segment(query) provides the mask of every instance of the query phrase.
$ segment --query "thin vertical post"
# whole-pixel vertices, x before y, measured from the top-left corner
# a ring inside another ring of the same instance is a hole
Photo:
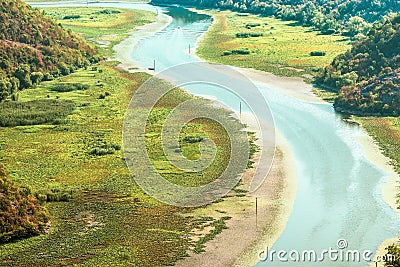
[[[256,231],[257,229],[257,224],[258,210],[258,200],[256,196],[255,203],[255,207],[256,211],[255,209],[256,219]]]
[[[240,101],[240,124],[242,121],[242,104]]]
[[[191,45],[189,43],[189,54],[191,54]]]
[[[155,59],[153,63],[154,73],[156,70],[156,60]]]

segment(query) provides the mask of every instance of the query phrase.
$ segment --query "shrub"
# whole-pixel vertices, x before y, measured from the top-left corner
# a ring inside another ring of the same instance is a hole
[[[89,88],[89,85],[85,84],[77,83],[63,83],[61,84],[57,84],[51,87],[52,92],[53,91],[60,92],[69,92],[77,90],[85,90]]]
[[[41,203],[48,202],[67,202],[71,200],[75,194],[75,190],[63,190],[56,188],[52,188],[54,189],[46,190],[41,190],[37,192],[35,192],[35,196]]]
[[[312,51],[310,54],[310,56],[325,56],[326,54],[326,52],[324,51]]]
[[[246,23],[246,28],[248,28],[249,29],[254,27],[261,26],[261,24],[259,23],[248,23],[247,25]]]
[[[238,49],[232,50],[233,55],[234,54],[245,55],[250,54],[250,50],[248,48],[244,48],[242,49]]]
[[[44,233],[46,229],[46,224],[48,221],[48,213],[46,209],[40,205],[33,195],[30,194],[30,190],[25,188],[26,189],[19,188],[8,178],[4,169],[0,166],[0,244],[12,240],[34,236]]]
[[[66,15],[68,16],[64,16],[63,19],[63,20],[72,19],[78,19],[82,17],[79,15]]]
[[[242,38],[257,37],[263,36],[263,33],[256,33],[252,32],[254,33],[237,33],[236,36],[238,38]]]
[[[243,48],[241,49],[237,49],[225,51],[223,52],[223,56],[231,55],[235,54],[240,55],[247,55],[251,53],[251,51],[247,48]]]
[[[36,84],[38,84],[42,81],[44,77],[43,73],[39,72],[32,72],[30,78],[32,82],[32,84],[38,85]]]
[[[63,119],[67,116],[72,113],[75,107],[74,102],[65,100],[53,100],[46,99],[42,100],[36,100],[25,102],[5,102],[0,104],[0,125],[1,127],[25,125],[33,125],[49,123],[58,124]]]
[[[183,141],[187,143],[196,143],[200,142],[204,140],[204,137],[198,134],[196,135],[188,135],[183,138]]]
[[[112,9],[106,9],[99,11],[95,12],[95,14],[117,14],[121,13],[120,11]]]
[[[53,75],[49,73],[45,73],[43,79],[43,81],[50,81],[54,79]]]
[[[326,29],[328,30],[324,30],[320,31],[323,32],[321,33],[327,35],[331,35],[335,33],[336,31],[333,29]]]
[[[91,155],[97,156],[101,156],[109,154],[113,154],[117,151],[121,150],[121,146],[117,144],[104,142],[105,143],[100,144],[97,146],[91,149],[89,153]]]

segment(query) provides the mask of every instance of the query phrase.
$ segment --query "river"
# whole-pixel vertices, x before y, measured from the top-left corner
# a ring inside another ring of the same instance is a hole
[[[383,201],[381,190],[386,174],[366,159],[363,149],[357,141],[357,137],[366,134],[357,126],[346,123],[334,111],[330,104],[316,104],[306,102],[261,86],[260,90],[268,102],[272,112],[276,127],[287,141],[294,153],[297,172],[297,193],[292,213],[283,232],[271,249],[291,251],[314,250],[318,253],[331,247],[338,250],[336,240],[345,239],[348,244],[348,249],[368,250],[375,251],[383,240],[397,236],[399,229],[398,214]],[[206,15],[197,14],[182,8],[176,7],[165,8],[157,7],[159,11],[165,12],[173,18],[172,22],[162,30],[139,41],[131,57],[145,68],[152,67],[155,58],[157,72],[178,64],[201,61],[193,53],[193,48],[201,35],[208,29],[213,21]],[[188,88],[187,89],[195,94],[212,96],[237,112],[239,99],[225,90],[213,88]],[[286,262],[261,262],[256,266],[366,266],[365,262],[335,262],[327,261],[314,263]],[[155,11],[156,7],[146,4],[124,3],[94,3],[89,6],[100,6],[143,9]],[[189,55],[189,44],[192,48]]]

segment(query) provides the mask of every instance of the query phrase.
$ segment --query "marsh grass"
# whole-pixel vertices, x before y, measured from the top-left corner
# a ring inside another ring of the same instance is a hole
[[[102,51],[106,56],[110,56],[112,52],[110,48],[127,37],[127,33],[135,30],[136,27],[144,25],[153,22],[157,16],[153,13],[148,11],[136,10],[132,11],[127,9],[114,8],[86,7],[55,7],[48,7],[44,8],[41,8],[45,14],[51,17],[66,28],[81,35],[87,39],[99,45]]]
[[[50,124],[61,124],[66,117],[74,111],[75,105],[72,101],[67,100],[49,99],[43,99],[39,100],[35,100],[23,102],[19,102],[9,101],[0,103],[0,127],[21,126],[43,124],[49,123]]]
[[[176,208],[160,203],[143,192],[135,183],[124,161],[122,151],[116,148],[122,146],[121,140],[122,124],[126,108],[134,92],[149,76],[143,73],[131,74],[117,71],[107,65],[99,65],[97,69],[80,70],[68,76],[40,84],[36,89],[21,91],[20,102],[39,101],[67,101],[75,104],[75,109],[62,125],[39,125],[2,128],[0,132],[0,157],[10,176],[17,184],[30,187],[39,198],[44,201],[51,214],[51,226],[50,234],[0,246],[1,262],[10,266],[67,265],[89,266],[110,265],[115,266],[138,265],[169,265],[185,255],[193,246],[186,236],[192,229],[193,218],[180,216],[191,209]],[[226,144],[226,136],[222,134],[218,126],[207,120],[196,120],[185,126],[181,134],[181,148],[184,155],[193,159],[199,156],[198,141],[204,138],[211,138],[216,142],[218,149],[216,162],[203,174],[184,174],[166,161],[159,143],[157,128],[168,112],[181,101],[192,96],[181,90],[176,90],[161,100],[150,119],[155,123],[149,127],[147,143],[151,158],[160,172],[170,180],[191,185],[203,184],[215,179],[225,166],[230,149]],[[53,86],[60,83],[81,83],[90,85],[88,89],[58,93],[52,90]],[[114,152],[97,155],[90,154],[91,149],[104,146],[114,147]],[[106,90],[110,95],[104,99],[98,99],[98,95]],[[103,84],[102,88],[95,85],[99,82]],[[160,229],[155,231],[147,229]]]
[[[264,71],[271,72],[278,75],[289,76],[301,76],[306,73],[311,74],[315,74],[322,67],[330,63],[334,57],[350,48],[349,42],[341,36],[329,35],[322,35],[310,28],[295,25],[290,21],[284,21],[272,18],[253,15],[241,16],[234,12],[227,11],[219,12],[206,10],[207,12],[213,14],[215,21],[210,30],[200,43],[198,51],[199,55],[203,58],[210,61],[242,67],[253,68]],[[238,50],[248,49],[251,53],[243,55],[236,53],[229,53],[224,55],[224,52]],[[310,56],[313,51],[323,51],[326,56]],[[249,37],[247,38],[237,38],[238,33],[240,37]]]
[[[381,148],[384,155],[391,159],[390,163],[395,168],[396,172],[400,174],[400,117],[353,117],[354,120],[362,125],[363,128],[371,135]]]

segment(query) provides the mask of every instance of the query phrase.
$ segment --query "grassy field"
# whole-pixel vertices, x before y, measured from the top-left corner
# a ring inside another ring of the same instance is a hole
[[[97,266],[107,264],[115,266],[140,265],[145,266],[171,264],[177,259],[185,255],[190,248],[199,248],[205,241],[201,237],[198,242],[193,242],[187,237],[192,230],[205,224],[212,224],[219,228],[223,227],[223,221],[210,218],[193,218],[181,216],[190,209],[180,209],[160,203],[143,193],[133,180],[126,166],[121,150],[115,150],[112,154],[97,155],[90,152],[103,144],[121,146],[122,123],[125,110],[133,93],[149,75],[141,73],[131,74],[118,72],[109,66],[100,65],[97,70],[81,70],[67,77],[44,83],[35,89],[22,91],[19,102],[43,99],[67,100],[75,103],[76,109],[63,124],[56,125],[52,124],[3,128],[0,133],[0,155],[1,161],[17,184],[31,187],[33,192],[53,191],[71,193],[73,197],[67,202],[51,202],[46,204],[52,215],[52,226],[50,234],[0,246],[1,263],[11,266],[74,264],[88,266]],[[180,171],[169,166],[167,162],[160,161],[163,157],[158,138],[148,138],[149,156],[162,167],[164,176],[171,180],[178,181],[185,179],[193,184],[204,183],[217,178],[230,152],[225,135],[220,133],[215,125],[206,120],[192,122],[182,133],[182,137],[193,135],[213,138],[217,145],[217,162],[205,173],[186,175]],[[179,90],[175,90],[171,95],[167,95],[164,103],[156,108],[150,120],[158,121],[157,114],[166,112],[180,100],[191,96]],[[89,89],[59,93],[51,89],[55,83],[82,83],[90,85]],[[182,152],[190,158],[196,158],[199,152],[192,142],[186,142],[182,147]],[[149,136],[159,136],[155,127],[149,126]],[[103,100],[100,95],[107,95]]]
[[[42,115],[46,105],[52,106],[50,119],[43,124],[8,127],[2,127],[0,133],[0,159],[10,176],[18,185],[30,188],[37,195],[50,194],[58,196],[45,203],[51,214],[51,226],[49,234],[0,245],[0,266],[54,266],[65,265],[88,266],[153,266],[170,265],[190,251],[201,253],[205,243],[225,228],[225,222],[230,219],[229,214],[217,218],[187,215],[192,209],[172,207],[157,201],[143,192],[135,183],[126,165],[122,151],[122,124],[126,108],[134,92],[150,75],[143,73],[131,74],[115,70],[116,62],[106,62],[52,81],[42,83],[34,89],[26,90],[19,93],[20,110],[27,107],[38,114],[36,120]],[[216,162],[202,173],[188,175],[173,167],[163,156],[159,136],[160,120],[180,101],[193,97],[181,90],[175,90],[160,101],[149,119],[147,146],[152,161],[167,179],[189,185],[204,184],[217,178],[227,161],[230,151],[226,134],[213,123],[207,120],[193,121],[184,127],[180,137],[182,154],[194,160],[199,157],[198,140],[205,137],[213,139],[217,147]],[[86,38],[103,38],[113,32],[124,34],[124,30],[104,29],[104,25],[111,21],[109,16],[116,16],[114,23],[123,21],[125,12],[99,15],[98,21],[82,24],[89,15],[104,9],[65,9],[62,14],[59,8],[45,11],[54,14],[60,12],[58,16],[77,15],[82,16],[76,21],[69,21],[64,25],[74,30],[81,29]],[[137,16],[134,24],[120,26],[126,31],[135,25],[145,24],[148,13]],[[68,112],[57,112],[64,104],[69,106]],[[14,112],[9,116],[20,116],[20,112]],[[60,118],[54,118],[54,114],[59,114]],[[221,112],[214,108],[212,112]]]
[[[354,117],[354,120],[362,125],[365,130],[376,140],[382,149],[383,154],[391,159],[391,163],[394,167],[397,172],[400,173],[400,117]]]
[[[85,7],[65,8],[58,7],[56,8],[41,8],[45,13],[47,15],[53,18],[59,23],[60,23],[66,28],[74,32],[82,35],[90,41],[97,43],[100,47],[104,49],[103,53],[108,56],[111,54],[111,47],[127,37],[127,33],[132,31],[137,27],[147,24],[155,20],[156,16],[154,13],[148,11],[111,8],[89,8]]]
[[[227,11],[219,12],[207,10],[207,13],[213,14],[215,22],[210,31],[200,43],[198,53],[203,58],[210,61],[243,67],[253,68],[273,73],[278,75],[293,76],[300,76],[304,74],[313,74],[321,68],[331,62],[334,57],[350,48],[348,41],[341,36],[329,35],[322,35],[309,28],[298,26],[293,22],[266,17],[262,17],[254,15],[240,16],[236,13]],[[324,56],[311,56],[310,53],[314,51],[322,51],[327,54]],[[249,54],[241,54],[241,51],[249,51]],[[259,37],[244,37],[251,35]]]

